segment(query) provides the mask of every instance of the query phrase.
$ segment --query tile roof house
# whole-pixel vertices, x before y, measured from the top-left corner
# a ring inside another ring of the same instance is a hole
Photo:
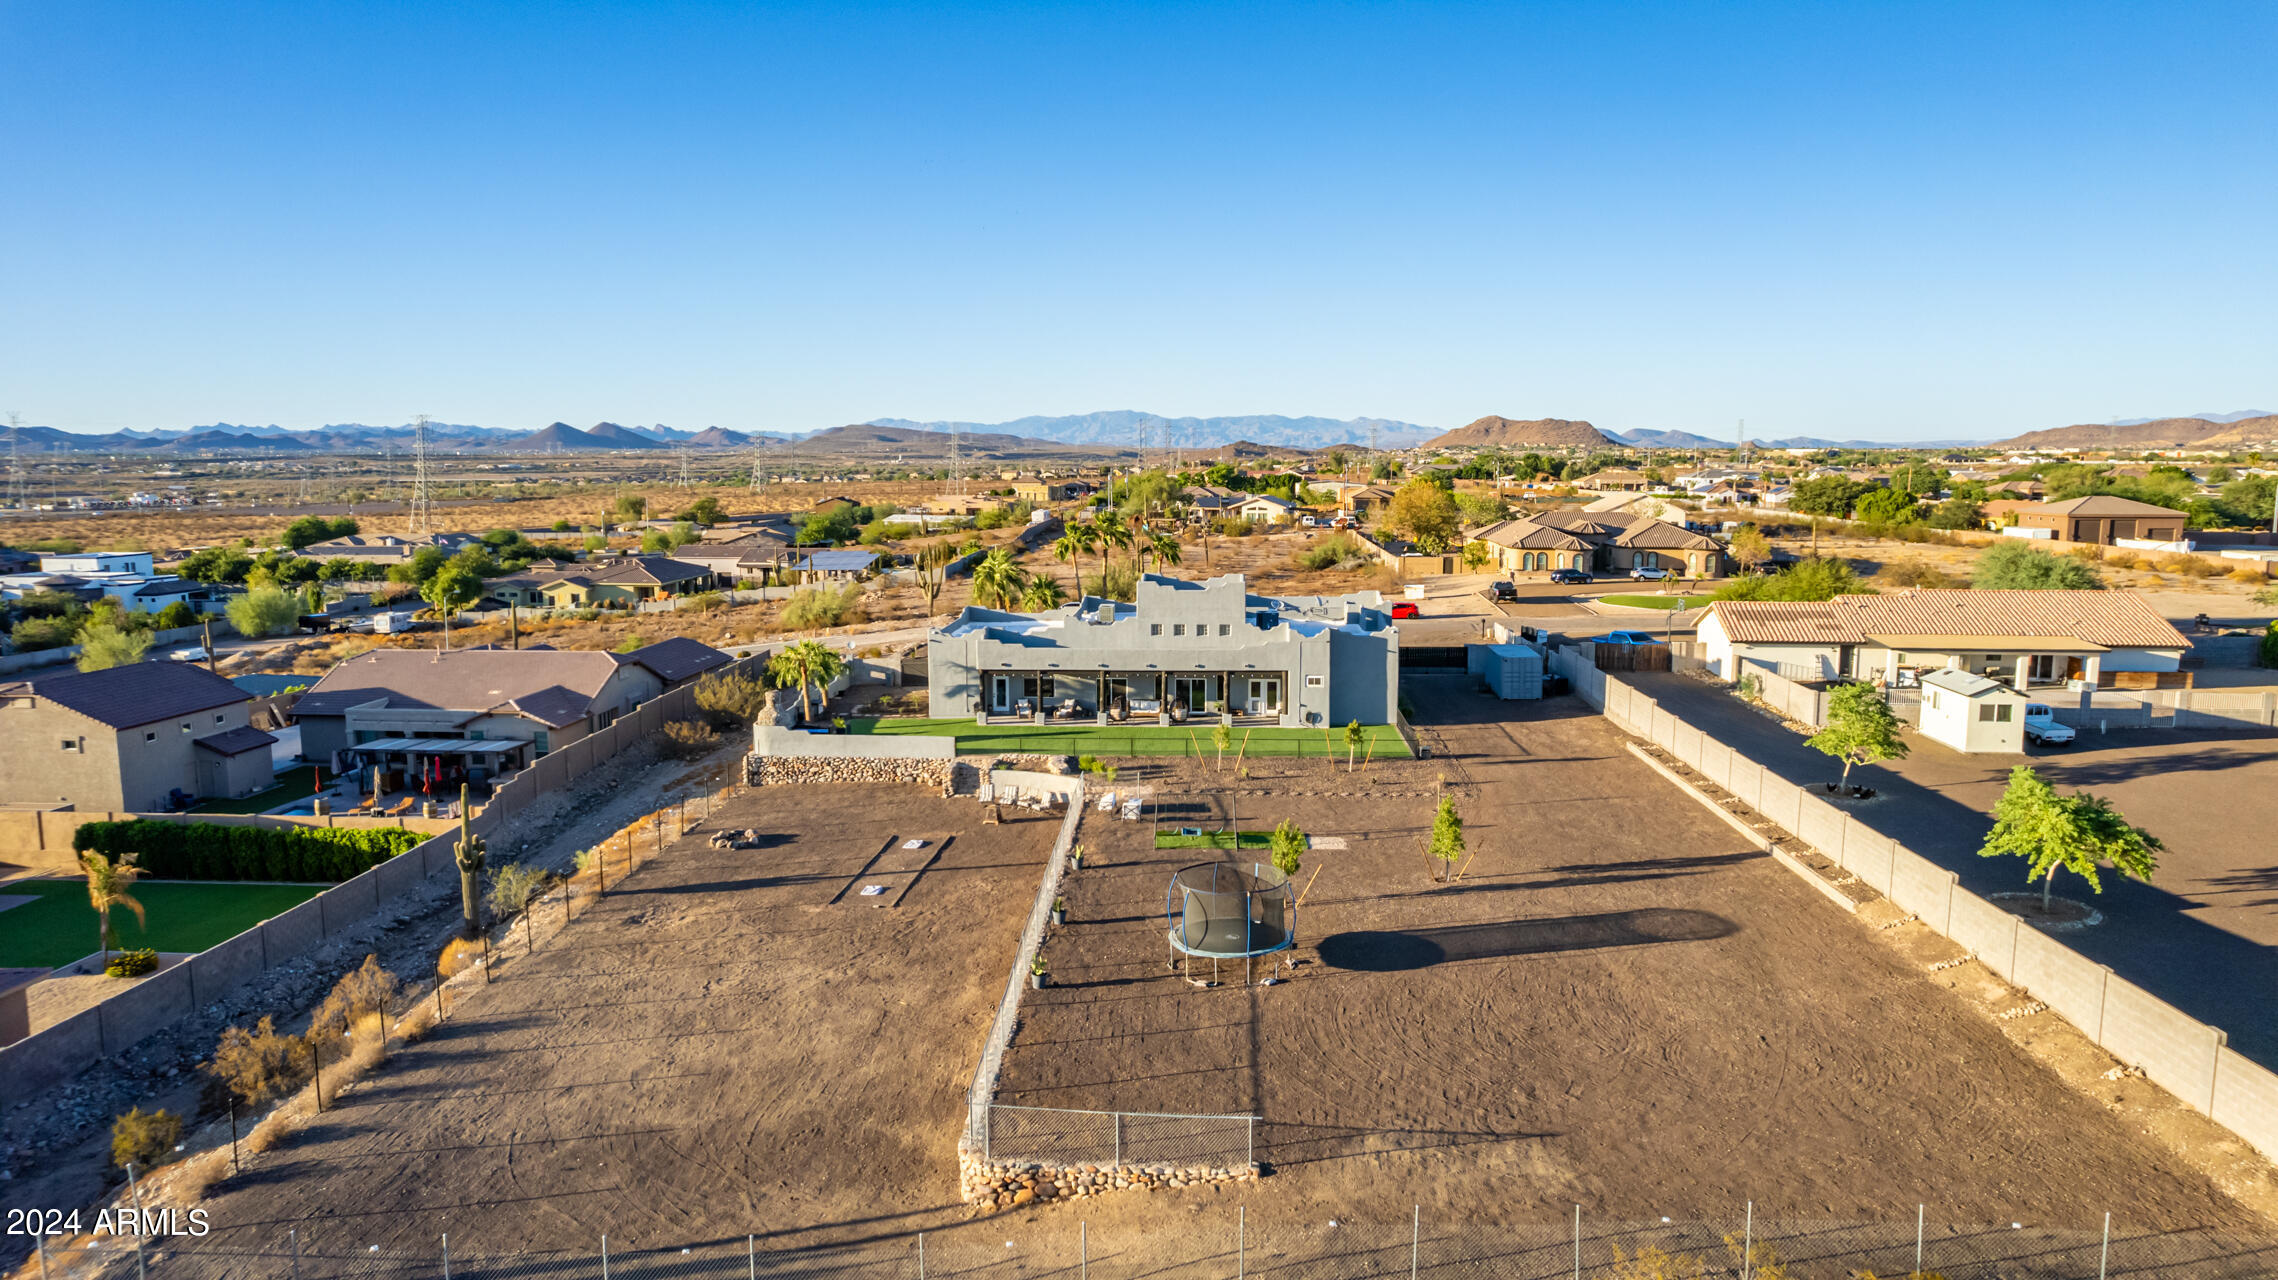
[[[535,592],[548,606],[578,608],[612,605],[621,606],[671,595],[683,595],[709,589],[718,583],[715,570],[705,565],[662,555],[637,555],[577,567],[536,583]]]
[[[303,756],[323,761],[382,740],[457,740],[526,743],[528,759],[556,750],[606,726],[641,703],[716,664],[695,650],[718,652],[691,640],[674,640],[624,654],[542,648],[438,650],[379,649],[345,660],[299,697],[290,714],[302,730]],[[425,751],[430,755],[460,755],[474,778],[522,761],[521,751],[484,761],[475,756],[498,754],[491,747],[454,752],[445,747]]]
[[[299,555],[313,560],[349,559],[390,564],[408,562],[422,548],[433,547],[449,555],[481,540],[475,535],[460,533],[443,533],[414,538],[400,538],[392,535],[348,536],[311,544],[301,549]]]
[[[1723,601],[1710,605],[1697,632],[1710,670],[1729,679],[1738,678],[1741,663],[1754,663],[1797,679],[1852,678],[1907,684],[1925,670],[1956,669],[2003,679],[2017,689],[2078,678],[2095,684],[2107,673],[2176,671],[2189,642],[2139,594],[2112,591],[1958,589],[1841,596],[1826,602]]]
[[[2181,541],[2189,522],[2187,513],[2110,495],[2093,495],[2020,509],[2016,513],[2017,528],[2050,530],[2056,539],[2110,545],[2124,538],[2164,542]]]
[[[161,812],[183,797],[237,797],[263,790],[273,784],[270,735],[250,727],[251,695],[234,684],[194,664],[150,661],[83,673],[71,672],[0,685],[0,802],[67,806],[88,811]]]
[[[1714,538],[1631,510],[1583,511],[1564,510],[1503,521],[1470,534],[1467,541],[1483,544],[1493,565],[1502,572],[1536,572],[1572,568],[1601,573],[1625,573],[1636,567],[1660,568],[1692,578],[1716,578],[1727,572],[1723,545]]]

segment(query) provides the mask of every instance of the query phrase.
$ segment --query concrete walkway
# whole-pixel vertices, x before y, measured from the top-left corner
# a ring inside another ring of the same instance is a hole
[[[2272,992],[2278,992],[2278,918],[2268,901],[2244,905],[2220,898],[2207,886],[2238,875],[2271,874],[2271,868],[2236,867],[2225,873],[2198,866],[2189,832],[2168,829],[2162,837],[2175,846],[2150,886],[2107,872],[2101,896],[2090,894],[2080,878],[2059,873],[2057,893],[2093,902],[2106,918],[2100,926],[2062,935],[2065,943],[2184,1011],[2228,1032],[2230,1046],[2265,1066],[2278,1067],[2278,1017],[2273,1016]],[[1990,808],[1999,786],[1982,765],[1956,770],[1940,766],[1970,759],[1918,741],[1908,776],[1885,766],[1859,766],[1850,780],[1879,790],[1877,799],[1847,807],[1853,818],[1957,874],[1963,886],[1981,895],[2028,890],[2014,859],[1985,859],[1976,854],[1992,825]],[[1663,672],[1625,675],[1678,719],[1717,738],[1790,782],[1806,785],[1836,780],[1841,767],[1777,722],[1709,684]],[[2269,734],[2239,737],[2238,768],[2268,764]],[[2048,757],[2044,772],[2061,785],[2086,785],[2062,775],[2069,757]],[[2232,746],[2231,735],[2208,735],[2198,746]],[[2243,811],[2209,819],[2235,823],[2256,821]],[[2024,762],[2003,756],[2000,765]]]

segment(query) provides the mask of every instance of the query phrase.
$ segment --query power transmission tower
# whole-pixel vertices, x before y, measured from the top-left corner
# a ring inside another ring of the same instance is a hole
[[[1372,421],[1369,426],[1368,437],[1369,471],[1372,475],[1377,459],[1379,443],[1379,425]]]
[[[429,491],[428,426],[429,420],[426,415],[419,415],[414,422],[412,491],[409,509],[409,533],[415,537],[430,534],[432,517]]]
[[[764,452],[761,439],[755,436],[752,444],[750,489],[754,494],[762,490],[763,462]]]
[[[677,450],[679,463],[678,484],[684,487],[693,486],[694,482],[692,471],[691,453],[688,447],[684,445]]]
[[[949,426],[948,459],[948,475],[944,488],[945,497],[964,498],[966,492],[961,462],[961,436],[959,424],[952,422]]]
[[[1739,464],[1744,466],[1747,462],[1748,452],[1748,444],[1745,432],[1745,419],[1741,418],[1736,429],[1736,452]]]
[[[8,504],[14,508],[21,509],[27,502],[25,473],[21,463],[21,422],[19,413],[11,412],[7,415],[10,431]]]

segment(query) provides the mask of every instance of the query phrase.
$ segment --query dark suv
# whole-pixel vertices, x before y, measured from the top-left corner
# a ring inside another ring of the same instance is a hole
[[[1518,594],[1513,583],[1507,580],[1498,579],[1489,583],[1488,594],[1492,600],[1501,601],[1514,601],[1518,598]]]
[[[1582,570],[1571,568],[1560,568],[1552,571],[1549,576],[1552,583],[1569,584],[1578,584],[1589,583],[1593,581],[1592,575]]]

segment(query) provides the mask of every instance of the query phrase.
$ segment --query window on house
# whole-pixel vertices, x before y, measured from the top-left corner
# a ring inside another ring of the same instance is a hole
[[[1991,704],[1983,704],[1978,707],[1978,721],[1983,722],[1995,722],[1997,710],[2006,710],[2006,708],[1998,708]]]
[[[146,731],[145,736],[146,743],[155,742],[156,736],[155,731]]]
[[[1185,624],[1173,624],[1173,636],[1183,636],[1185,633]]]
[[[1324,683],[1324,677],[1320,675],[1308,675],[1306,678],[1306,686],[1309,688],[1316,688],[1323,687]]]
[[[548,753],[550,749],[550,742],[549,733],[543,729],[533,733],[532,743],[535,755],[541,756]]]
[[[61,740],[60,749],[66,752],[76,752],[80,750],[79,740],[67,738]]]
[[[1150,635],[1159,637],[1162,633],[1162,624],[1150,624]]]
[[[225,722],[225,715],[221,714],[216,714],[214,718],[214,723],[219,726]]]
[[[193,732],[192,724],[186,721],[181,723],[180,728],[181,732],[186,734]]]
[[[2006,704],[1998,706],[1997,721],[2001,723],[2011,723],[2013,706]]]
[[[1222,623],[1218,625],[1217,634],[1222,637],[1230,635],[1230,624]]]

